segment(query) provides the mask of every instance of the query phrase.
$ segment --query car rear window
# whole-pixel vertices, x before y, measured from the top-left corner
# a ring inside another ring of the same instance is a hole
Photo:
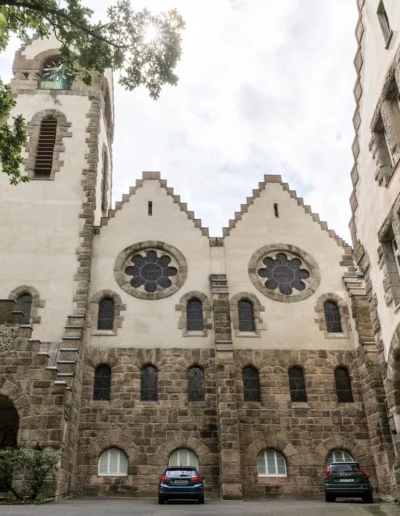
[[[332,473],[353,472],[360,472],[359,465],[357,464],[332,464],[330,465],[331,471]]]
[[[196,476],[196,470],[192,469],[182,469],[178,470],[166,470],[165,475],[166,476],[171,478],[175,477],[186,476]]]

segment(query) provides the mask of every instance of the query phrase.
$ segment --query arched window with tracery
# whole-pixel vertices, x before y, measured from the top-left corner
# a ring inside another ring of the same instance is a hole
[[[340,313],[338,306],[336,302],[331,300],[327,300],[324,304],[324,310],[327,329],[328,333],[343,333],[341,322]]]
[[[95,368],[94,384],[94,388],[93,399],[97,400],[110,401],[111,383],[111,369],[109,365],[105,364],[102,364]]]
[[[188,369],[188,397],[189,401],[194,402],[201,402],[205,400],[205,394],[204,371],[200,367],[194,366]]]
[[[291,399],[292,402],[307,402],[306,387],[303,369],[300,367],[296,366],[290,368],[288,373],[289,375],[289,379]]]
[[[347,368],[342,366],[335,369],[335,380],[337,397],[339,402],[344,403],[353,403],[353,396],[350,377]]]
[[[203,308],[202,301],[196,298],[192,298],[194,299],[189,300],[187,304],[187,331],[203,331]]]
[[[99,302],[98,321],[97,330],[113,330],[114,326],[114,322],[115,308],[114,300],[111,298],[104,298]]]
[[[16,311],[21,312],[25,315],[21,323],[26,325],[30,323],[31,312],[32,306],[32,297],[30,294],[26,293],[21,295],[17,298]]]
[[[51,116],[49,116],[42,119],[40,127],[39,138],[36,150],[35,164],[34,169],[34,177],[41,178],[50,178],[53,166],[53,159],[57,130],[57,119]]]
[[[141,401],[158,401],[158,371],[154,366],[148,365],[143,368],[141,374]]]
[[[242,300],[238,302],[239,329],[239,331],[244,332],[255,332],[254,317],[254,311],[252,302],[248,300]]]
[[[259,375],[257,369],[253,367],[245,367],[243,370],[243,384],[244,402],[260,402],[260,396]]]

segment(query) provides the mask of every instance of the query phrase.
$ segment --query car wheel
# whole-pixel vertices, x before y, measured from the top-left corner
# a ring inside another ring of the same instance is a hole
[[[325,494],[325,501],[329,503],[332,502],[334,502],[336,499],[333,495],[326,493]]]
[[[373,502],[373,497],[372,492],[369,492],[368,494],[362,497],[364,503],[372,504]]]
[[[202,496],[198,498],[198,503],[200,504],[204,504],[204,496]]]
[[[167,501],[166,498],[164,496],[159,495],[158,499],[158,503],[161,504],[167,503],[165,502]]]

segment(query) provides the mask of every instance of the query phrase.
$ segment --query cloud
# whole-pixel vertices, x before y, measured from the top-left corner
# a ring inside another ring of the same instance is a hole
[[[143,89],[127,93],[115,82],[116,127],[114,149],[114,196],[116,201],[141,174],[141,170],[160,170],[162,175],[210,230],[212,235],[221,235],[221,230],[262,179],[264,173],[279,173],[331,227],[348,240],[350,173],[352,163],[351,146],[354,132],[351,121],[354,109],[353,90],[355,75],[352,62],[356,49],[354,33],[357,17],[356,3],[346,0],[287,0],[281,2],[267,0],[135,0],[135,8],[147,7],[154,11],[177,8],[185,19],[184,53],[178,69],[180,80],[177,87],[165,87],[159,100],[154,103]],[[103,18],[108,2],[104,0],[85,1]],[[0,58],[0,73],[4,74],[5,67],[11,67],[12,56],[8,53]]]

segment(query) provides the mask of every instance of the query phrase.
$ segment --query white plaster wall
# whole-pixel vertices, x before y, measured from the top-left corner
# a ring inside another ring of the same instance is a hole
[[[319,296],[326,293],[334,293],[346,300],[346,294],[343,289],[342,276],[347,269],[339,265],[345,251],[304,211],[279,183],[269,183],[261,195],[254,203],[225,240],[225,257],[230,297],[240,292],[248,292],[254,294],[266,310],[260,314],[268,329],[261,331],[261,337],[237,337],[233,335],[235,348],[294,349],[326,349],[331,350],[350,349],[354,347],[352,335],[349,339],[326,339],[315,320],[317,315],[314,309]],[[275,301],[262,294],[251,282],[248,273],[248,265],[251,257],[260,248],[273,243],[289,244],[296,246],[310,254],[318,263],[321,273],[321,282],[316,292],[308,298],[302,301],[291,303]],[[275,217],[273,205],[278,202],[279,210],[279,218]]]
[[[33,337],[46,341],[60,341],[64,333],[66,318],[72,311],[73,306],[72,301],[75,287],[74,276],[78,265],[76,255],[82,223],[79,217],[83,196],[81,184],[83,168],[87,166],[85,159],[88,120],[86,116],[90,107],[89,99],[82,96],[51,96],[47,94],[24,95],[20,94],[17,98],[17,104],[13,114],[22,114],[28,122],[36,113],[45,109],[56,109],[64,113],[71,126],[72,137],[64,138],[65,151],[59,157],[65,162],[60,171],[56,173],[54,181],[32,180],[29,183],[11,187],[5,174],[0,174],[0,298],[6,298],[13,289],[24,284],[35,287],[47,305],[38,311],[42,319],[40,324],[34,326]]]
[[[61,44],[52,33],[48,39],[35,39],[22,51],[22,55],[26,57],[26,59],[33,59],[39,54],[44,51],[51,49],[56,49],[60,48]]]
[[[390,45],[386,50],[377,15],[379,0],[367,0],[363,12],[364,33],[362,41],[362,53],[364,61],[361,74],[361,78],[363,91],[360,104],[361,122],[359,130],[359,137],[360,153],[358,159],[358,171],[360,178],[356,187],[358,206],[356,213],[357,234],[368,253],[371,262],[370,273],[374,288],[378,298],[378,313],[380,318],[382,330],[382,337],[387,355],[393,333],[400,320],[400,314],[396,314],[393,305],[386,308],[383,286],[383,276],[378,267],[377,249],[379,245],[378,232],[390,211],[392,205],[400,191],[400,170],[396,170],[388,188],[378,185],[374,178],[376,168],[372,154],[369,149],[369,143],[371,139],[371,131],[370,124],[381,93],[386,74],[393,61],[396,52],[400,43],[400,3],[396,0],[385,0],[385,6],[394,33]]]
[[[120,211],[116,212],[115,218],[110,219],[107,226],[102,227],[99,235],[95,235],[92,271],[91,296],[102,290],[112,290],[120,295],[127,310],[120,313],[124,318],[123,325],[116,336],[91,336],[88,340],[92,346],[117,347],[167,348],[174,347],[189,348],[214,347],[213,331],[209,331],[207,337],[183,337],[182,330],[178,329],[178,322],[181,312],[175,311],[175,306],[183,295],[190,291],[196,290],[205,293],[211,301],[210,280],[210,249],[208,240],[186,215],[160,185],[157,180],[146,180]],[[159,300],[142,300],[128,294],[121,289],[116,282],[113,271],[116,258],[121,251],[130,245],[147,240],[159,240],[175,247],[185,256],[188,264],[188,275],[185,284],[172,296]],[[148,201],[153,201],[153,215],[148,217]]]

